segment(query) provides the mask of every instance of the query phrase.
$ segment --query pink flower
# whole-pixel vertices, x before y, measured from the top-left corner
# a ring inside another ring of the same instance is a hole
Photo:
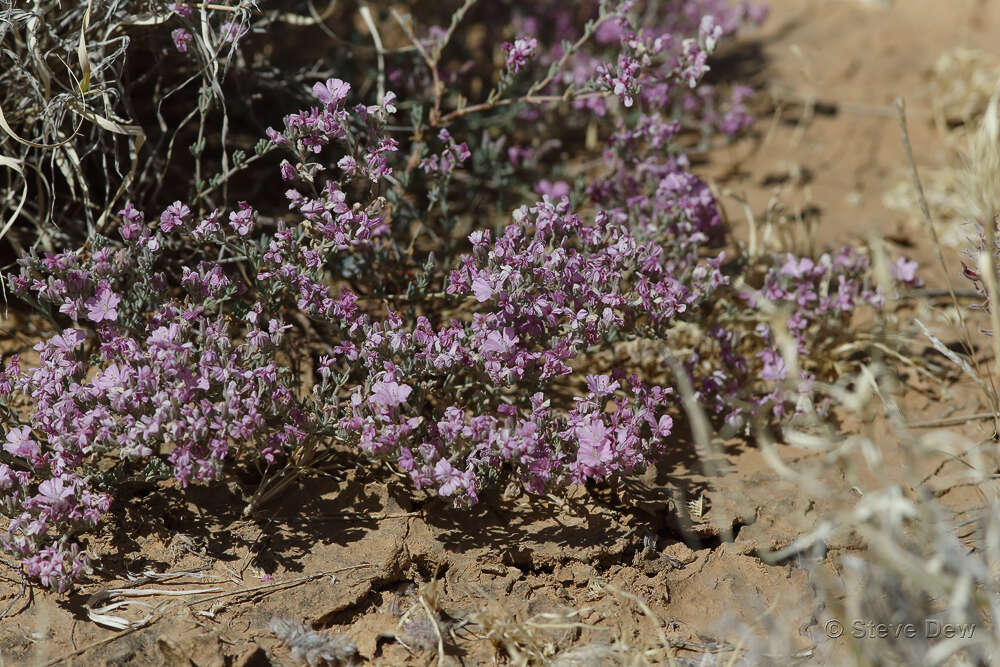
[[[397,97],[395,93],[391,91],[386,91],[382,103],[382,107],[386,112],[388,114],[392,114],[396,113],[397,109],[395,105],[395,101]]]
[[[287,142],[287,138],[281,133],[273,129],[273,127],[268,127],[265,131],[266,135],[270,141],[276,144],[281,144]]]
[[[620,41],[625,32],[623,28],[621,20],[604,20],[597,28],[595,32],[595,40],[600,44],[608,44]]]
[[[489,280],[481,275],[472,280],[472,288],[475,298],[480,302],[485,302],[493,296],[493,288]]]
[[[516,73],[524,66],[535,52],[538,44],[536,38],[518,38],[512,43],[503,43],[503,49],[507,55],[506,62],[506,66],[511,69]]]
[[[86,301],[86,305],[88,312],[88,319],[94,322],[109,321],[116,321],[118,316],[116,308],[120,301],[120,297],[108,287],[106,283],[102,283],[99,287],[96,295]]]
[[[372,399],[377,403],[386,407],[395,407],[405,402],[412,391],[412,387],[405,384],[400,384],[393,381],[379,381],[374,384],[372,388]]]
[[[608,430],[601,418],[592,416],[588,421],[576,426],[575,433],[579,442],[577,457],[578,462],[584,466],[593,470],[599,470],[612,459],[612,453],[608,440]]]
[[[434,468],[434,477],[439,483],[439,495],[443,497],[448,497],[453,495],[460,489],[464,489],[467,496],[475,497],[475,484],[474,477],[471,471],[461,472],[454,467],[450,462],[443,458],[437,461]]]
[[[235,21],[226,21],[221,27],[221,31],[224,36],[226,42],[236,42],[248,32],[248,28]]]
[[[351,85],[337,78],[330,78],[324,83],[318,83],[314,84],[312,91],[317,98],[326,105],[331,108],[339,106],[346,98],[350,90]]]
[[[503,332],[492,331],[488,334],[480,350],[485,354],[492,353],[497,353],[503,355],[512,351],[517,344],[519,339],[513,332],[512,327],[504,327]]]
[[[534,188],[535,192],[541,195],[547,195],[555,199],[559,199],[570,194],[571,190],[569,184],[564,181],[559,181],[551,182],[546,179],[541,179],[536,184]]]
[[[355,174],[358,168],[356,160],[350,156],[343,156],[338,162],[338,167],[349,175]]]
[[[177,28],[170,33],[173,40],[176,50],[181,53],[186,53],[188,49],[188,42],[194,37],[185,28]]]
[[[618,382],[611,379],[611,377],[605,374],[600,375],[595,374],[586,376],[586,383],[589,391],[597,397],[603,397],[614,393],[620,386]]]
[[[179,201],[175,201],[160,215],[160,228],[164,233],[168,233],[174,228],[183,225],[184,221],[191,213],[190,208]]]
[[[175,2],[167,6],[172,11],[183,17],[190,17],[193,13],[193,9],[187,6],[182,3]]]
[[[68,486],[59,478],[52,478],[40,483],[38,490],[38,501],[50,505],[57,506],[76,495],[73,486]]]
[[[231,213],[229,217],[230,225],[239,235],[244,236],[250,233],[256,218],[256,211],[244,200],[239,203],[239,210]]]
[[[916,276],[916,272],[919,266],[917,262],[908,260],[904,257],[899,257],[895,263],[890,265],[890,269],[892,274],[895,279],[905,284],[912,286],[918,286],[923,282]]]
[[[66,297],[58,310],[63,313],[71,317],[74,321],[78,318],[78,314],[80,303],[76,300],[72,300]]]
[[[34,460],[38,458],[40,454],[40,446],[32,437],[31,428],[24,426],[10,430],[7,434],[3,449],[11,455],[30,460]]]
[[[790,276],[794,278],[800,278],[813,269],[815,265],[811,259],[807,258],[802,258],[796,259],[793,255],[789,254],[784,265],[780,269],[781,274]]]

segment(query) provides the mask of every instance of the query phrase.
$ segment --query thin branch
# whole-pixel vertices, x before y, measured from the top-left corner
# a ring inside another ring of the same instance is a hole
[[[968,415],[945,418],[920,422],[908,423],[906,427],[912,429],[933,428],[937,427],[961,425],[969,422],[993,419],[998,415],[993,411],[987,411]]]
[[[610,93],[595,91],[573,96],[571,87],[562,95],[527,95],[515,98],[509,98],[467,106],[449,113],[439,119],[439,125],[446,125],[458,118],[471,114],[496,108],[522,103],[535,104],[556,103],[601,97],[608,97]]]
[[[371,10],[367,2],[364,2],[358,10],[372,38],[376,49],[378,65],[377,82],[377,87],[378,95],[377,100],[380,105],[383,103],[385,92],[385,63],[383,43],[379,32],[372,15]]]
[[[266,592],[273,592],[296,586],[324,577],[342,572],[374,566],[371,562],[356,565],[304,576],[280,582],[269,583],[207,597],[192,601],[186,605],[190,607],[223,598],[236,596],[244,594]]]
[[[393,17],[422,57],[425,63],[430,70],[433,78],[433,87],[435,100],[429,119],[432,125],[437,125],[440,115],[441,82],[438,72],[436,63],[427,52],[423,45],[412,31],[412,28],[400,13],[394,7],[391,11]]]

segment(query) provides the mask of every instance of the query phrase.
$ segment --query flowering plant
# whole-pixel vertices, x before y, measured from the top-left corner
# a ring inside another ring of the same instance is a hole
[[[8,525],[0,541],[41,583],[64,590],[89,566],[80,536],[98,525],[122,480],[174,480],[182,486],[220,479],[237,465],[257,469],[263,483],[248,499],[248,512],[349,448],[396,465],[414,484],[460,503],[476,503],[489,485],[512,484],[532,493],[628,473],[652,462],[668,445],[679,403],[665,364],[653,369],[607,367],[601,356],[631,341],[650,341],[671,355],[679,330],[706,330],[715,352],[701,345],[681,359],[705,406],[732,423],[769,409],[776,418],[797,399],[747,381],[757,364],[764,381],[786,380],[767,327],[743,331],[730,310],[751,309],[761,297],[799,308],[788,325],[805,351],[811,323],[841,319],[861,303],[880,304],[862,256],[847,252],[818,259],[770,256],[761,289],[742,292],[733,287],[747,263],[734,252],[710,187],[692,173],[680,141],[687,121],[699,118],[731,134],[748,126],[741,89],[731,110],[720,116],[692,103],[717,43],[753,11],[693,0],[639,13],[632,2],[598,2],[575,41],[545,43],[536,21],[560,16],[560,35],[572,28],[563,3],[541,3],[532,16],[511,8],[519,33],[500,47],[503,64],[484,103],[468,105],[446,91],[445,50],[475,2],[465,2],[446,29],[419,37],[411,20],[397,17],[420,67],[387,75],[404,94],[379,89],[369,105],[349,82],[332,76],[311,85],[312,104],[267,130],[250,161],[272,157],[272,187],[280,186],[287,209],[275,216],[244,200],[226,207],[176,201],[151,220],[132,202],[119,209],[111,235],[94,234],[79,248],[22,257],[9,287],[52,319],[60,331],[35,347],[39,362],[29,369],[8,358],[0,383],[7,423],[0,476]],[[551,127],[560,117],[595,120],[608,130],[601,170],[580,173],[575,185],[535,177],[546,168],[544,145],[519,145],[519,118]],[[509,128],[509,136],[472,130],[491,124]],[[190,40],[177,30],[172,37],[182,53]],[[686,112],[679,120],[663,113],[671,104]],[[478,197],[497,194],[492,212]]]

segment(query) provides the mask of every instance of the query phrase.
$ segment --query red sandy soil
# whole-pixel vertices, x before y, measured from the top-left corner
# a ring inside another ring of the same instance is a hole
[[[438,498],[415,495],[405,481],[379,469],[360,472],[347,460],[342,471],[308,482],[256,519],[242,518],[239,493],[225,486],[150,494],[140,488],[94,544],[103,569],[69,598],[23,588],[17,570],[0,567],[0,608],[13,604],[0,625],[0,654],[6,664],[38,664],[59,658],[69,664],[286,665],[293,659],[266,627],[273,617],[295,618],[352,638],[363,661],[386,665],[436,663],[436,637],[431,628],[423,646],[415,630],[396,641],[401,617],[423,596],[437,601],[447,664],[491,664],[504,656],[486,636],[492,619],[494,634],[534,632],[549,655],[596,642],[642,645],[658,633],[648,615],[660,618],[680,657],[698,662],[705,651],[727,664],[735,647],[783,634],[791,643],[773,662],[788,662],[796,652],[809,663],[842,664],[844,644],[823,634],[827,612],[800,562],[766,565],[757,552],[781,548],[857,497],[839,469],[827,470],[819,480],[826,493],[781,479],[757,448],[739,440],[722,443],[710,475],[694,446],[682,440],[661,464],[617,489],[589,492],[580,488],[565,498],[497,497],[460,512]],[[776,191],[789,211],[815,210],[817,244],[854,243],[876,230],[888,238],[891,251],[920,259],[928,285],[944,285],[927,233],[910,214],[886,210],[880,197],[899,180],[906,164],[892,101],[905,97],[916,158],[920,166],[942,166],[952,159],[931,119],[930,71],[940,52],[955,46],[994,50],[1000,29],[1000,3],[909,0],[889,4],[851,0],[771,0],[771,16],[763,28],[740,39],[726,64],[763,89],[758,136],[710,153],[698,170],[718,188],[745,194],[759,218]],[[86,601],[98,591],[137,585],[127,575],[198,570],[194,575],[136,586],[164,590],[219,589],[208,593],[130,598],[153,606],[109,611],[135,620],[152,611],[153,622],[133,631],[110,630],[88,619]],[[898,398],[911,422],[924,420],[979,411],[974,392],[958,385],[906,389]],[[915,470],[908,468],[888,426],[877,419],[843,424],[845,432],[860,432],[885,446],[879,470],[860,473],[875,486],[897,480],[909,494]],[[920,461],[915,477],[944,492],[959,471],[942,456]],[[941,495],[959,518],[981,502],[974,492],[960,487]],[[825,570],[834,572],[834,555],[862,547],[847,533],[828,539]],[[776,451],[788,465],[806,465],[814,455],[781,444]],[[733,199],[723,198],[738,237],[747,238],[742,209]],[[989,423],[979,422],[952,429],[977,442],[992,434]],[[933,311],[926,315],[947,342],[956,338]],[[704,498],[701,516],[687,517],[686,500]],[[24,323],[11,319],[2,324],[7,335]],[[615,659],[595,657],[589,664],[615,664]],[[560,622],[546,613],[572,613]]]

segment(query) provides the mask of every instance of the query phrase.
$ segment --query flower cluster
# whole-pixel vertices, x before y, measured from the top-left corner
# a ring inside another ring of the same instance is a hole
[[[324,363],[345,367],[363,365],[371,382],[355,387],[350,398],[350,411],[339,420],[340,435],[369,454],[392,456],[419,486],[436,486],[441,494],[475,502],[481,481],[502,468],[512,471],[512,479],[535,493],[568,481],[598,479],[648,463],[670,432],[670,419],[663,409],[671,392],[637,379],[594,374],[587,376],[588,393],[574,399],[575,407],[563,416],[553,412],[548,392],[560,386],[589,348],[644,323],[660,327],[692,310],[727,278],[719,272],[721,259],[709,259],[688,285],[667,273],[660,245],[635,240],[626,227],[599,212],[591,225],[570,211],[567,198],[557,203],[547,199],[514,212],[514,220],[495,241],[486,230],[471,234],[472,254],[461,256],[447,281],[446,294],[478,306],[470,321],[454,320],[435,328],[425,316],[418,316],[410,330],[395,312],[380,322],[358,313],[354,322],[337,317],[353,336],[337,344],[338,356]],[[448,394],[450,404],[428,398]]]
[[[0,539],[7,549],[23,557],[27,570],[62,588],[87,565],[84,556],[64,544],[66,537],[96,524],[111,503],[109,495],[95,491],[90,478],[99,460],[110,455],[118,459],[121,474],[132,474],[162,460],[182,484],[218,479],[234,442],[275,447],[305,436],[308,419],[295,403],[292,392],[280,382],[278,369],[270,354],[281,341],[284,328],[275,318],[257,327],[257,311],[248,312],[244,343],[234,343],[223,318],[205,306],[223,295],[232,284],[221,271],[201,265],[197,271],[186,271],[183,283],[202,305],[185,309],[167,302],[158,305],[142,334],[115,323],[116,318],[91,316],[96,335],[91,339],[82,329],[70,328],[36,346],[41,365],[25,372],[9,365],[3,389],[25,395],[34,407],[29,424],[8,430],[4,449],[20,468],[31,470],[30,475],[4,468],[3,480],[11,523]],[[101,296],[94,311],[103,316],[113,299]],[[40,287],[34,292],[42,302],[62,298],[57,291],[45,295]],[[101,289],[118,297],[105,283]],[[86,347],[92,350],[88,358],[81,350]]]
[[[195,12],[193,7],[183,3],[171,3],[168,8],[175,17],[174,24],[178,22],[182,25],[171,30],[170,36],[178,53],[188,54],[189,44],[193,39],[211,52],[225,45],[237,47],[240,41],[250,30],[247,21],[248,13],[244,10],[238,12],[239,20],[221,19],[216,15],[232,16],[232,12],[212,12],[207,14],[209,25],[214,24],[209,32],[201,30],[201,14]],[[209,43],[201,42],[203,35],[208,35]],[[211,8],[218,9],[218,5]]]
[[[516,73],[520,71],[534,54],[538,46],[538,42],[534,37],[516,39],[513,43],[505,43],[502,48],[506,54],[506,66],[511,69]]]
[[[823,409],[813,405],[813,385],[819,373],[828,374],[829,368],[822,368],[821,360],[827,359],[832,347],[842,342],[841,334],[855,313],[865,306],[879,308],[884,305],[885,295],[873,282],[869,257],[848,246],[835,253],[826,253],[815,259],[788,254],[773,256],[760,289],[745,292],[740,296],[763,320],[770,314],[779,316],[794,346],[794,362],[798,367],[796,377],[790,377],[787,355],[769,323],[761,321],[749,336],[756,339],[754,359],[755,375],[772,389],[753,398],[749,412],[754,415],[766,409],[775,417],[785,416],[788,412],[801,413],[809,407]],[[901,286],[917,287],[921,283],[915,274],[916,263],[901,257],[891,267],[894,281]],[[730,336],[720,356],[724,364],[737,371],[732,377],[740,381],[747,376],[748,364],[740,360],[731,360],[732,341]],[[703,397],[726,395],[708,381],[703,387]],[[732,420],[739,414],[734,410],[728,417]]]
[[[584,91],[600,90],[613,94],[625,107],[632,107],[638,99],[656,109],[686,104],[686,92],[694,89],[708,70],[708,59],[724,37],[732,34],[745,24],[762,22],[766,15],[766,7],[743,2],[735,6],[724,0],[691,0],[677,4],[638,3],[634,0],[576,3],[572,6],[550,0],[534,3],[531,10],[518,9],[511,18],[519,38],[504,45],[507,68],[519,71],[531,62],[541,71],[554,66],[561,67],[546,92],[560,94],[566,89]],[[730,116],[729,123],[713,123],[713,129],[729,128],[728,134],[734,134],[747,126],[735,121],[746,114],[742,99],[735,94],[731,102],[718,104],[723,116]],[[603,114],[608,111],[605,96],[580,96],[575,105]],[[574,15],[590,11],[591,15],[590,39],[579,42]],[[580,47],[570,52],[564,50],[564,44],[576,42]],[[633,21],[636,15],[642,15],[642,24]],[[686,115],[691,117],[691,109],[684,109]],[[704,94],[714,100],[714,92]]]
[[[675,121],[667,121],[657,114],[642,114],[630,125],[620,124],[615,133],[610,136],[604,155],[608,168],[606,174],[595,177],[587,186],[587,193],[591,201],[613,215],[627,220],[636,234],[663,247],[669,273],[676,275],[686,275],[698,270],[695,261],[705,249],[720,245],[724,237],[722,218],[714,197],[707,184],[691,172],[686,154],[671,149],[681,125]]]
[[[9,358],[0,377],[0,402],[9,416],[0,473],[9,524],[0,544],[44,584],[64,589],[89,567],[82,539],[109,510],[116,484],[129,478],[188,485],[222,479],[238,466],[253,467],[263,478],[252,509],[321,456],[339,456],[350,446],[360,455],[390,462],[420,487],[461,504],[475,503],[490,486],[513,485],[534,494],[626,474],[649,464],[668,447],[679,405],[666,363],[653,370],[606,364],[623,343],[642,340],[677,355],[705,406],[725,420],[763,412],[779,418],[797,402],[771,330],[720,316],[721,304],[795,309],[787,327],[804,352],[816,346],[815,328],[839,326],[860,304],[880,305],[864,256],[847,252],[812,259],[771,257],[757,291],[736,292],[746,258],[733,256],[715,199],[679,147],[682,122],[657,110],[700,83],[719,39],[732,32],[750,11],[703,0],[663,5],[643,27],[629,2],[594,3],[598,17],[561,51],[525,20],[497,78],[539,97],[536,106],[496,93],[486,103],[446,110],[453,98],[388,73],[387,80],[413,93],[401,104],[413,127],[400,124],[396,95],[380,86],[377,105],[351,104],[352,86],[332,77],[303,88],[313,99],[267,132],[256,157],[278,151],[266,175],[285,198],[275,211],[260,201],[178,201],[153,208],[125,205],[115,219],[117,238],[94,235],[78,249],[20,258],[20,273],[6,277],[14,292],[49,315],[59,331],[35,347],[40,361],[30,369]],[[545,153],[568,150],[556,140],[529,146],[500,135],[565,91],[569,118],[601,121],[607,138],[599,168],[574,180],[546,168]],[[744,91],[734,91],[733,116],[702,117],[711,126],[745,127]],[[542,2],[534,16],[556,16],[557,33],[574,31],[565,3]],[[432,67],[453,31],[441,31],[430,46],[417,42],[420,67]],[[685,330],[705,334],[684,352],[674,344]],[[899,281],[913,281],[913,266],[896,264]],[[490,117],[482,125],[464,122],[477,109]],[[230,24],[220,33],[238,40],[242,29]],[[431,73],[439,81],[459,78],[441,68]],[[746,381],[758,372],[768,385]]]
[[[418,167],[426,173],[432,173],[449,174],[472,156],[466,142],[456,143],[447,129],[442,127],[438,135],[440,141],[447,144],[440,154],[433,154],[421,160]]]

